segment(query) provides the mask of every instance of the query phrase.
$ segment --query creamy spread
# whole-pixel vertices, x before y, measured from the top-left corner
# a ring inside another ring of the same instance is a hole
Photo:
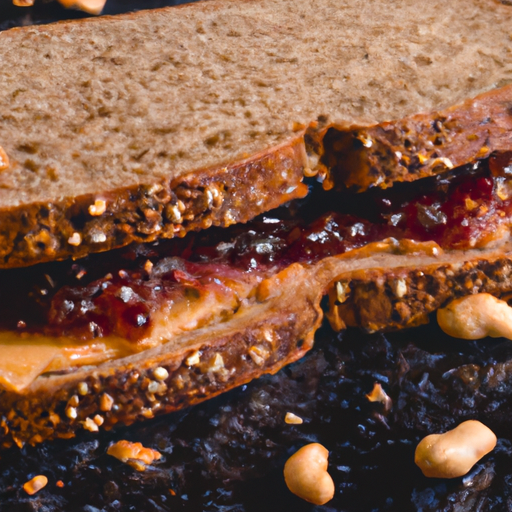
[[[242,226],[189,235],[183,239],[148,246],[140,245],[93,256],[79,262],[63,262],[41,265],[27,269],[3,270],[0,279],[0,307],[3,313],[0,323],[0,387],[21,392],[37,377],[46,373],[65,372],[84,365],[95,365],[172,341],[178,334],[230,319],[246,299],[263,294],[260,282],[295,263],[313,264],[329,256],[363,258],[379,252],[438,255],[445,249],[463,249],[488,246],[499,238],[508,237],[512,220],[512,152],[457,171],[451,176],[423,180],[384,191],[373,191],[354,197],[331,191],[329,200],[307,203],[304,210],[310,218],[315,207],[320,211],[314,220],[277,212]],[[395,293],[400,294],[400,282]]]

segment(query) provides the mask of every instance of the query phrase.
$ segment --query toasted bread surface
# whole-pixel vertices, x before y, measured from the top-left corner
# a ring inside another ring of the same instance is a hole
[[[357,326],[369,332],[407,328],[427,323],[429,315],[456,298],[477,293],[488,293],[498,296],[509,292],[512,288],[512,267],[509,253],[498,254],[488,257],[465,260],[463,255],[459,255],[460,261],[452,261],[441,264],[429,264],[416,267],[408,266],[386,269],[368,269],[345,273],[337,278],[330,289],[330,310],[328,316],[332,326],[337,329],[349,326]],[[338,301],[335,283],[341,283],[344,294],[342,304]]]
[[[257,299],[243,308],[229,321],[177,337],[166,344],[131,357],[116,360],[106,365],[79,369],[66,374],[42,376],[20,394],[0,390],[0,409],[5,412],[3,423],[4,433],[0,442],[6,447],[14,442],[21,446],[26,442],[34,444],[47,439],[73,437],[77,430],[90,427],[90,422],[98,415],[101,419],[97,426],[109,429],[118,423],[128,424],[203,401],[267,373],[274,373],[285,365],[302,357],[312,346],[314,333],[321,323],[322,312],[319,306],[322,293],[313,273],[297,264],[265,281]]]

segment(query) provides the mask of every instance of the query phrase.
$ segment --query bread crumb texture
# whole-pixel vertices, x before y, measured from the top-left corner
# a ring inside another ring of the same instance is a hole
[[[238,160],[286,140],[296,123],[307,125],[321,114],[328,114],[338,122],[362,125],[402,118],[413,113],[438,109],[512,81],[512,52],[510,46],[509,8],[490,1],[419,2],[408,0],[397,3],[384,1],[320,0],[309,2],[262,0],[257,2],[215,1],[200,4],[117,17],[11,30],[0,34],[0,99],[1,111],[0,140],[13,165],[12,173],[0,175],[0,204],[3,208],[27,202],[52,200],[60,196],[84,194],[142,183],[149,177],[173,178],[195,169]]]

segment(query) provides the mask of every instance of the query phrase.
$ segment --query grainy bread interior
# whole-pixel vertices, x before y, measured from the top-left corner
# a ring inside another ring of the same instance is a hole
[[[0,34],[0,143],[9,157],[10,167],[0,174],[0,214],[8,222],[2,222],[2,266],[6,267],[83,254],[139,240],[185,232],[184,222],[172,215],[178,203],[172,187],[203,170],[212,176],[233,162],[242,162],[294,141],[320,116],[327,116],[340,127],[365,126],[403,118],[416,113],[435,111],[512,82],[511,8],[493,0],[436,1],[288,0],[214,0],[204,3],[116,17],[10,30]],[[116,216],[116,226],[109,226],[105,234],[111,243],[102,244],[97,225],[87,226],[90,200],[114,190],[105,214]],[[224,212],[190,228],[248,220],[236,212],[244,206],[229,205]],[[124,194],[138,197],[131,205],[120,207],[115,198]],[[297,185],[297,175],[282,185],[281,194]],[[67,244],[76,231],[80,235],[81,247]],[[156,202],[153,185],[167,191]],[[144,197],[149,197],[149,214],[144,218]],[[306,165],[302,156],[296,158],[297,169]],[[205,195],[205,184],[194,190]],[[504,112],[510,111],[510,103],[501,105]],[[260,210],[276,205],[262,204]],[[168,204],[172,212],[162,212]]]
[[[16,167],[1,175],[1,206],[6,207],[34,201],[52,201],[56,197],[89,193],[143,182],[149,177],[173,178],[193,170],[242,159],[244,155],[268,149],[293,134],[292,123],[308,124],[322,113],[341,123],[366,125],[401,118],[414,113],[439,109],[512,81],[510,9],[492,1],[439,2],[330,0],[300,1],[215,1],[120,17],[11,30],[0,35],[0,101],[1,107],[0,142]]]

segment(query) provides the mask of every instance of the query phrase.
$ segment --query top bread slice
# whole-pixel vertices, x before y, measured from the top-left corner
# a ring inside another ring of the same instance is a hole
[[[190,5],[127,15],[9,30],[0,35],[0,144],[10,164],[0,174],[0,267],[12,267],[106,250],[129,243],[185,234],[188,230],[243,221],[306,192],[301,180],[304,169],[336,170],[331,178],[359,189],[422,177],[485,156],[491,151],[510,146],[512,120],[512,33],[509,22],[512,8],[493,0],[416,1],[358,0],[213,0]]]

